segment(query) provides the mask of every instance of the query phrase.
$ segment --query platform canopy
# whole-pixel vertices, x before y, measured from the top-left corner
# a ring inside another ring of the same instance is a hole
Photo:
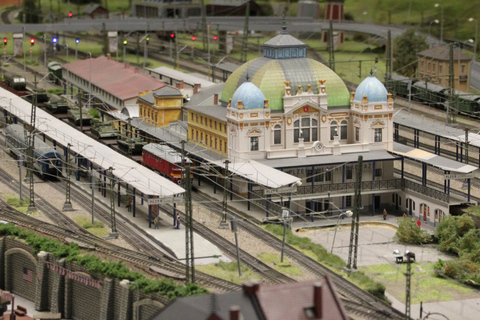
[[[239,176],[263,186],[270,188],[278,188],[292,185],[302,180],[299,178],[253,160],[248,161],[232,162],[228,163],[228,170]],[[224,161],[215,161],[211,163],[220,167],[225,167]]]
[[[470,173],[478,169],[477,167],[446,158],[429,152],[408,146],[398,143],[394,143],[394,147],[392,153],[407,158],[414,160],[419,162],[426,163],[431,166],[442,170],[447,171],[462,173]]]
[[[94,164],[97,168],[108,169],[112,166],[114,177],[129,185],[146,196],[155,196],[164,197],[177,195],[186,191],[176,184],[131,159],[120,154],[109,147],[82,133],[68,124],[56,118],[37,107],[36,112],[36,130],[37,134],[44,134],[51,139],[64,146],[71,145],[70,149]],[[30,123],[31,104],[12,93],[0,87],[0,107],[6,110],[26,123]]]

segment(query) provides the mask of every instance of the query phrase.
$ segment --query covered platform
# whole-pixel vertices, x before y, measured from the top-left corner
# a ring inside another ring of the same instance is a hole
[[[39,108],[36,108],[36,119],[35,132],[37,136],[42,136],[44,140],[51,144],[54,148],[61,147],[63,151],[61,156],[65,157],[69,151],[73,154],[78,166],[77,174],[82,171],[89,171],[90,175],[102,182],[102,193],[106,196],[108,182],[113,178],[118,188],[118,206],[121,201],[121,185],[132,197],[134,211],[137,197],[139,197],[142,203],[150,198],[159,198],[172,197],[182,194],[185,190],[171,181],[157,174],[151,170],[116,152],[107,146],[87,136],[76,129]],[[14,124],[19,121],[30,124],[31,104],[10,92],[0,88],[0,106],[3,110],[5,116],[9,116]],[[151,227],[152,210],[156,210],[155,206],[150,206],[150,220],[149,224]]]

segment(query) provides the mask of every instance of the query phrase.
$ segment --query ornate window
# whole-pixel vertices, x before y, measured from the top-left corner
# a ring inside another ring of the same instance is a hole
[[[341,122],[340,133],[340,139],[345,140],[347,139],[348,125],[348,124],[346,120],[342,120]]]
[[[299,120],[294,121],[294,143],[299,143],[300,134],[304,138],[304,142],[317,141],[318,139],[318,122],[316,119],[312,119],[308,117],[306,117]]]
[[[277,125],[274,126],[274,144],[277,145],[282,143],[281,134],[282,133],[281,126],[277,124]]]
[[[360,129],[359,127],[355,127],[355,139],[356,141],[360,141]]]
[[[375,128],[374,131],[374,142],[382,142],[382,133],[383,129],[381,128]]]
[[[253,151],[258,151],[259,149],[259,137],[251,137],[250,140],[250,150]]]
[[[330,140],[334,140],[334,137],[338,135],[338,125],[337,121],[332,121],[330,124]]]

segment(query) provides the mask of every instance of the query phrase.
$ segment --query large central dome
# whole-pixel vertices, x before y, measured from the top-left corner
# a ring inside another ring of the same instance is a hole
[[[296,94],[299,85],[302,85],[302,90],[306,91],[309,83],[313,92],[318,94],[318,80],[325,80],[326,92],[328,95],[328,106],[348,106],[350,102],[350,95],[346,86],[340,77],[332,70],[320,62],[306,58],[306,45],[286,32],[286,27],[284,23],[282,32],[278,35],[265,43],[263,47],[264,57],[258,58],[250,61],[244,64],[232,73],[226,82],[222,94],[221,99],[226,102],[231,98],[236,90],[246,81],[250,81],[261,90],[265,97],[269,101],[270,109],[275,110],[283,110],[283,98],[285,90],[285,81],[291,82],[292,94]]]

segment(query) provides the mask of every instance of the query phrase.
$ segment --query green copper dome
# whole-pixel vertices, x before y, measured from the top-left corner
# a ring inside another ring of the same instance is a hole
[[[310,84],[313,92],[318,94],[318,80],[325,80],[326,92],[328,95],[328,106],[348,106],[350,102],[350,95],[348,90],[342,79],[333,71],[328,67],[317,61],[307,58],[273,59],[262,57],[250,61],[244,64],[232,73],[226,82],[220,98],[224,101],[229,101],[238,87],[247,81],[247,74],[250,81],[258,87],[269,101],[270,109],[275,110],[283,110],[283,98],[285,91],[285,81],[291,82],[292,95],[297,93],[299,84],[305,92],[307,89],[307,85]]]

